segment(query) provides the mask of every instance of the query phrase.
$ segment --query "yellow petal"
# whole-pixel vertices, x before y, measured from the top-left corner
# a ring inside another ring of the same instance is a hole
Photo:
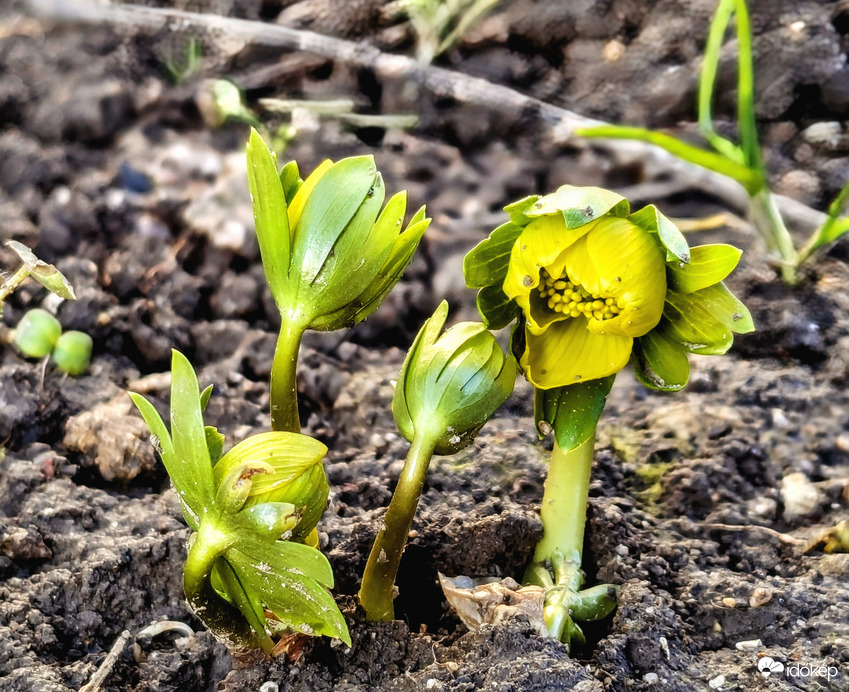
[[[288,215],[290,234],[294,235],[296,225],[302,213],[307,200],[318,182],[334,163],[330,159],[325,160],[317,167],[313,171],[302,184],[288,208]]]
[[[573,245],[565,254],[565,268],[572,282],[580,284],[593,295],[616,298],[621,311],[619,317],[601,322],[592,319],[588,329],[602,336],[617,335],[631,337],[641,336],[657,325],[662,314],[667,287],[664,251],[655,236],[625,219],[608,217],[599,221],[585,238]]]
[[[552,324],[542,335],[535,335],[526,330],[526,348],[520,363],[527,378],[536,388],[547,389],[605,377],[621,370],[628,362],[633,344],[633,338],[626,336],[601,336],[590,331],[587,327],[587,321],[583,316]]]
[[[554,214],[535,219],[526,227],[514,244],[511,253],[508,270],[503,286],[504,294],[520,303],[519,296],[525,296],[539,284],[541,268],[555,266],[565,249],[569,247],[588,232],[596,224],[589,224],[573,230],[568,230],[561,214]],[[528,309],[526,302],[522,309]]]

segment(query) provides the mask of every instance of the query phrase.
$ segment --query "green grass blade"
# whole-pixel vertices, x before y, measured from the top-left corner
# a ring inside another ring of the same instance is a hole
[[[606,125],[594,127],[577,129],[574,134],[590,138],[629,139],[643,141],[659,147],[683,160],[734,179],[748,189],[757,184],[760,178],[757,172],[722,155],[686,143],[672,136],[637,127]]]

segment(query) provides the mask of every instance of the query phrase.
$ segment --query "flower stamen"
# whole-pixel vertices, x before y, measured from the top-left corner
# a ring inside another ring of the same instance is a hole
[[[538,289],[539,295],[545,300],[550,310],[567,315],[574,318],[581,315],[601,321],[613,318],[620,314],[621,307],[614,298],[590,294],[581,284],[575,284],[570,280],[565,272],[559,278],[552,277],[546,270],[542,269]]]

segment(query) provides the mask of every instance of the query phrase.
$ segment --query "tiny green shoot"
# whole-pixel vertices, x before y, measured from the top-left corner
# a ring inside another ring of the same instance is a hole
[[[2,316],[5,301],[20,284],[29,277],[33,278],[59,297],[67,299],[76,299],[73,288],[61,272],[56,267],[41,260],[27,247],[19,242],[10,240],[6,244],[19,258],[21,265],[12,275],[6,278],[0,275],[0,316]]]

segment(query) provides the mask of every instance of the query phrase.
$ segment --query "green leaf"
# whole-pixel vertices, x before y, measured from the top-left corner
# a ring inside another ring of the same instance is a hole
[[[187,524],[194,530],[198,529],[201,510],[201,502],[197,493],[185,493],[178,491],[174,478],[181,473],[181,460],[176,457],[170,435],[164,422],[154,406],[145,397],[133,392],[127,392],[140,412],[151,432],[151,442],[159,454],[177,492],[181,502],[181,509]]]
[[[171,418],[171,435],[174,457],[171,467],[165,465],[178,493],[199,516],[213,509],[214,488],[212,467],[202,415],[198,381],[192,366],[182,353],[172,350],[172,378],[170,412]]]
[[[246,552],[244,544],[226,551],[225,557],[234,570],[246,592],[256,592],[270,611],[280,620],[280,627],[316,636],[323,635],[338,638],[350,646],[350,638],[345,621],[327,588],[332,585],[332,572],[326,559],[319,551],[306,545],[288,542],[278,542],[270,548],[264,544],[253,547],[261,553]]]
[[[273,542],[281,538],[283,534],[294,529],[300,520],[297,509],[293,504],[285,502],[262,502],[245,508],[234,515],[232,520],[234,525],[239,527],[253,536]],[[237,540],[237,545],[241,542]]]
[[[382,204],[384,192],[382,182],[371,156],[361,156],[343,159],[332,165],[318,181],[305,203],[295,231],[292,266],[294,271],[298,272],[302,283],[311,284],[317,279],[328,258],[348,226],[364,205],[368,213],[374,208],[369,224],[373,223]],[[370,214],[366,213],[357,222],[358,226]]]
[[[298,165],[296,161],[290,161],[279,171],[279,176],[284,195],[287,205],[290,204],[295,195],[304,181],[300,177]]]
[[[471,288],[480,288],[493,285],[501,285],[507,273],[512,248],[517,239],[521,235],[523,228],[511,222],[507,222],[494,230],[465,256],[463,268],[467,286]]]
[[[520,309],[512,300],[508,298],[499,284],[483,287],[477,294],[477,308],[483,319],[484,323],[488,329],[497,330],[506,326],[519,315]]]
[[[576,448],[591,438],[594,434],[608,394],[615,379],[615,374],[604,378],[546,390],[535,390],[534,415],[540,434],[545,435],[553,430],[557,443],[563,451],[567,451]]]
[[[699,292],[691,294],[684,294],[668,291],[663,315],[669,325],[665,335],[678,342],[688,351],[704,355],[720,355],[726,353],[733,343],[732,331],[699,300]]]
[[[690,263],[680,263],[673,260],[668,265],[671,288],[682,293],[692,293],[718,283],[728,276],[737,265],[742,254],[742,250],[727,244],[715,244],[711,245],[698,246],[691,249]]]
[[[259,594],[246,589],[233,569],[224,558],[219,558],[214,562],[211,577],[211,583],[229,602],[235,605],[256,634],[263,638],[267,638],[266,627],[266,619]]]
[[[755,330],[755,325],[748,309],[727,287],[724,283],[718,283],[689,295],[697,300],[702,307],[733,332],[738,334],[749,333]]]
[[[553,193],[540,198],[524,213],[529,217],[537,217],[562,212],[567,229],[579,228],[607,214],[622,217],[627,216],[629,209],[629,203],[624,197],[606,189],[595,187],[580,187],[565,185]]]
[[[390,255],[372,282],[356,298],[351,298],[347,304],[338,310],[313,319],[308,326],[312,329],[321,330],[331,330],[355,325],[373,313],[396,284],[412,259],[424,233],[432,220],[424,216],[424,206],[416,214],[408,227],[396,240]]]
[[[276,304],[281,309],[287,298],[287,289],[290,261],[290,232],[288,221],[287,203],[281,183],[275,159],[268,147],[256,130],[252,129],[247,149],[247,163],[249,184],[252,200],[256,231],[266,278]]]
[[[19,242],[10,240],[5,243],[12,251],[16,253],[31,276],[52,292],[62,298],[72,300],[76,298],[73,287],[56,267],[41,260],[26,246]]]
[[[666,261],[689,263],[691,259],[691,252],[686,240],[680,230],[664,215],[653,205],[648,205],[642,209],[628,216],[628,220],[646,230],[657,234],[660,241],[666,251]]]
[[[531,217],[527,215],[527,212],[532,209],[536,202],[540,199],[540,195],[532,195],[505,206],[503,210],[509,214],[511,223],[523,227],[530,223]]]
[[[204,411],[208,405],[210,398],[214,388],[214,384],[211,384],[202,391],[200,395],[201,405],[202,410]]]
[[[663,149],[683,160],[727,176],[741,183],[747,190],[756,191],[761,179],[758,172],[716,153],[686,143],[672,136],[642,128],[612,125],[575,129],[575,135],[591,138],[610,139],[627,139],[647,142]]]
[[[635,374],[640,382],[649,388],[664,391],[678,391],[686,385],[689,378],[689,363],[685,348],[679,343],[663,335],[662,323],[642,337],[635,340],[633,354]]]
[[[218,429],[213,426],[205,426],[205,434],[211,462],[214,466],[219,460],[222,454],[225,440],[225,436],[218,431]]]

